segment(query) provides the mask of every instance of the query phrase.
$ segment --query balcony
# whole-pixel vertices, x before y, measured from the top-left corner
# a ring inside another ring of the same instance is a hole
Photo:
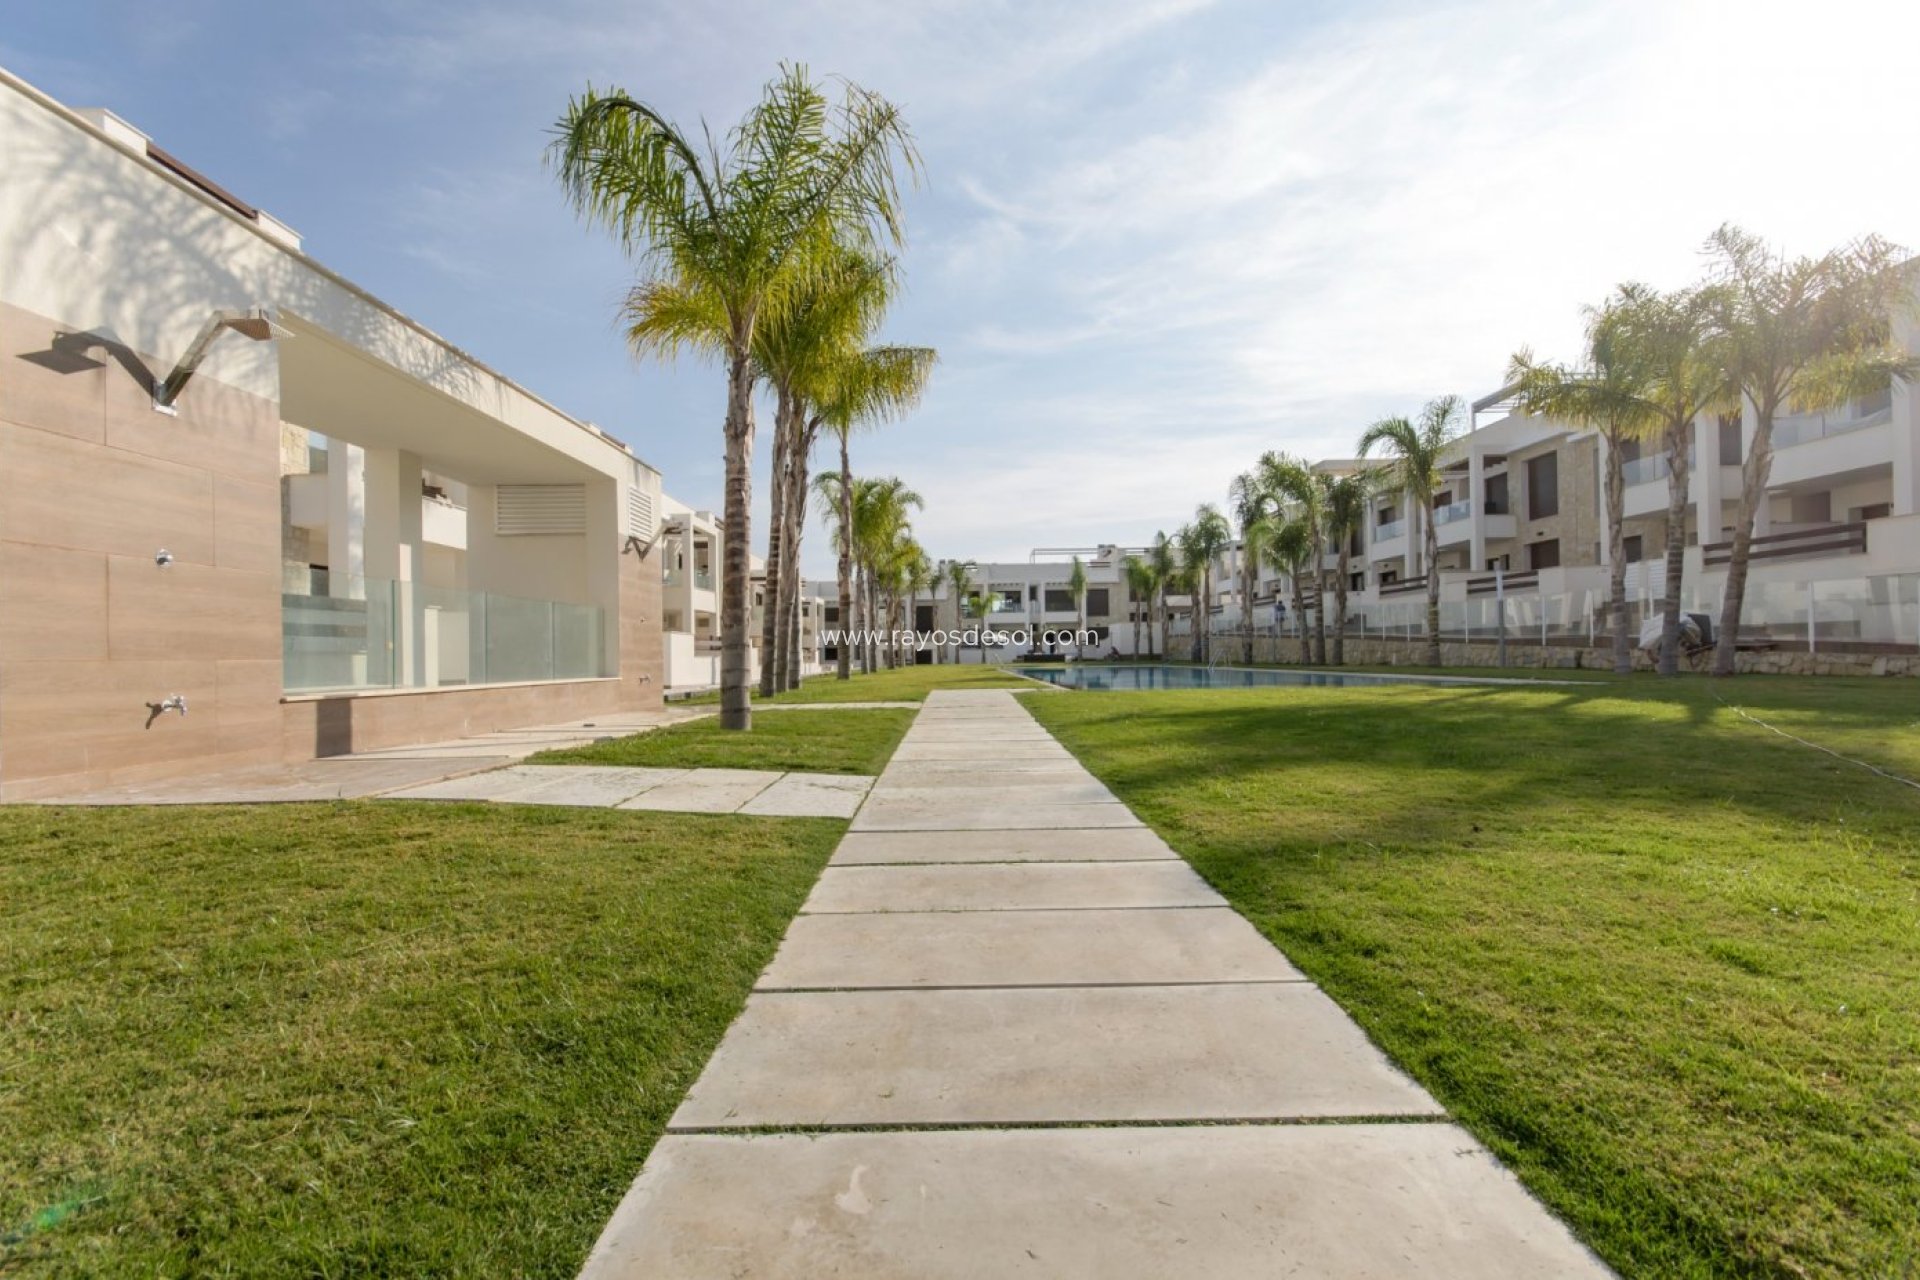
[[[1473,504],[1470,500],[1464,500],[1434,508],[1434,518],[1436,525],[1441,526],[1467,520],[1472,516]]]
[[[1775,420],[1771,444],[1777,451],[1881,425],[1891,421],[1890,398],[1882,396],[1865,402],[1854,401],[1834,411],[1779,416]]]
[[[1407,530],[1407,521],[1403,519],[1382,523],[1375,526],[1373,531],[1372,540],[1375,545],[1385,542],[1403,538]]]
[[[1752,538],[1749,557],[1753,562],[1789,558],[1862,554],[1867,551],[1867,526],[1865,522],[1819,525],[1797,530]],[[1709,568],[1727,566],[1731,561],[1733,543],[1717,542],[1702,546],[1702,564]]]
[[[283,687],[287,693],[358,692],[380,689],[428,689],[479,684],[590,679],[606,675],[603,610],[596,606],[369,578],[335,580],[336,595],[282,595]]]
[[[1622,468],[1625,486],[1629,488],[1665,479],[1672,472],[1667,455],[1663,452],[1646,455],[1624,462]]]
[[[715,583],[715,576],[711,569],[696,568],[693,575],[694,585],[697,589],[710,591],[714,589]]]

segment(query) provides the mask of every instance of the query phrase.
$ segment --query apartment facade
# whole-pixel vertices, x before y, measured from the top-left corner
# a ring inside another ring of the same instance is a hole
[[[721,546],[724,523],[710,511],[695,508],[664,494],[659,556],[662,587],[661,621],[667,693],[682,696],[717,688],[720,681],[720,594],[724,568]],[[757,681],[763,656],[761,644],[766,603],[766,572],[763,558],[751,555],[749,677]],[[819,671],[821,603],[803,578],[800,602],[802,677]]]
[[[308,256],[293,230],[197,173],[110,112],[72,110],[0,71],[0,438],[0,798],[21,799],[247,764],[290,761],[657,705],[662,693],[661,575],[653,556],[661,477],[621,443],[483,365]]]
[[[1035,549],[1025,562],[971,563],[968,596],[957,600],[943,573],[932,592],[914,602],[914,629],[922,634],[943,631],[981,636],[980,644],[920,642],[916,661],[996,662],[1032,655],[1083,658],[1144,655],[1159,652],[1160,641],[1150,601],[1131,599],[1123,565],[1128,554],[1145,554],[1146,549],[1104,544],[1090,547]],[[1069,585],[1076,556],[1086,579],[1084,599],[1077,603]],[[973,598],[983,586],[991,594],[991,610],[983,619]],[[1077,644],[1071,634],[1083,623],[1092,639]]]
[[[1611,541],[1604,498],[1607,444],[1596,432],[1528,416],[1504,388],[1473,403],[1473,428],[1451,444],[1434,494],[1379,493],[1349,549],[1347,636],[1388,645],[1368,657],[1393,660],[1392,641],[1424,640],[1427,573],[1441,576],[1442,634],[1452,643],[1491,644],[1503,632],[1512,643],[1567,650],[1604,645],[1608,639]],[[1744,668],[1757,670],[1920,672],[1920,423],[1911,389],[1898,382],[1826,413],[1794,413],[1776,420],[1767,500],[1759,508],[1740,633]],[[1742,485],[1742,468],[1757,426],[1750,407],[1743,415],[1702,415],[1693,426],[1684,531],[1683,609],[1718,625]],[[1622,537],[1634,638],[1664,595],[1669,470],[1665,455],[1651,445],[1627,445]],[[1250,610],[1243,611],[1233,571],[1237,550],[1223,558],[1208,616],[1214,629],[1282,637],[1298,634],[1285,609],[1291,583],[1271,569],[1262,573]],[[1328,546],[1321,567],[1330,611],[1338,548]],[[1435,563],[1424,564],[1424,520],[1437,533]],[[1320,465],[1335,471],[1363,464],[1342,459]],[[1900,339],[1913,349],[1914,327],[1901,323]],[[1288,659],[1298,651],[1279,642],[1274,655]]]

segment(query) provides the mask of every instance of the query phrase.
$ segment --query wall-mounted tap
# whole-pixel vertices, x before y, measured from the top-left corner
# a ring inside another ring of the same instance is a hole
[[[145,727],[150,728],[154,721],[168,711],[177,711],[183,718],[187,713],[187,702],[184,695],[176,693],[158,702],[149,702],[145,704],[150,711]]]

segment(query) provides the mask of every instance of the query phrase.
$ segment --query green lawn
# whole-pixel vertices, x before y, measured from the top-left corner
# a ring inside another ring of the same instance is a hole
[[[908,709],[825,709],[767,713],[756,716],[749,732],[722,730],[717,715],[588,746],[539,753],[528,760],[530,764],[590,764],[627,766],[716,767],[878,775],[918,713]]]
[[[1717,696],[1803,736],[1913,776],[1920,775],[1920,688],[1900,681],[1752,680],[1671,684],[1637,681],[1560,689],[1427,688],[1083,694],[1026,698],[1028,707],[1626,1276],[1913,1276],[1920,1265],[1920,793],[1779,737],[1736,716]]]
[[[966,664],[932,664],[883,670],[870,675],[855,675],[845,682],[830,673],[806,679],[798,689],[777,695],[769,701],[784,703],[811,703],[857,701],[923,701],[927,693],[936,689],[1032,688],[1032,681],[1009,675],[992,665]],[[686,700],[691,705],[718,705],[719,697],[715,691]]]
[[[836,821],[381,802],[222,808],[0,809],[0,1275],[72,1276],[302,1275],[571,1276],[729,1021],[845,828]]]

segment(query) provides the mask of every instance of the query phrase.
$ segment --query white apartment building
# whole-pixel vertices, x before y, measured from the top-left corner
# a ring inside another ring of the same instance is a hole
[[[719,687],[720,680],[720,596],[723,568],[721,549],[723,522],[710,511],[694,508],[668,494],[662,495],[659,554],[662,585],[661,625],[667,694],[678,697]],[[804,579],[800,587],[802,677],[818,672],[823,603]],[[750,679],[759,679],[765,597],[765,564],[761,556],[752,556],[752,612],[749,660]]]
[[[918,661],[998,662],[1032,655],[1084,657],[1135,656],[1135,617],[1139,620],[1139,653],[1158,653],[1159,645],[1150,602],[1130,600],[1123,563],[1128,554],[1145,554],[1145,549],[1106,544],[1092,547],[1035,549],[1027,561],[973,564],[970,592],[984,585],[992,594],[993,608],[985,621],[977,617],[971,600],[956,602],[945,578],[937,584],[931,597],[918,600],[913,611],[914,628],[922,633],[944,630],[979,631],[995,638],[980,646],[921,644]],[[1087,579],[1083,607],[1076,605],[1069,585],[1074,557],[1078,556]],[[1076,631],[1082,620],[1095,639],[1078,646],[1059,633]]]
[[[1350,546],[1347,635],[1423,639],[1427,573],[1441,576],[1442,632],[1451,641],[1487,640],[1503,629],[1512,637],[1573,646],[1604,643],[1608,623],[1610,541],[1603,494],[1607,446],[1597,433],[1521,414],[1506,387],[1473,403],[1473,428],[1451,445],[1441,486],[1427,499],[1391,491],[1375,495],[1365,527]],[[1920,642],[1920,419],[1913,391],[1899,382],[1836,410],[1777,418],[1767,501],[1758,514],[1741,630],[1742,643],[1757,650],[1859,657],[1911,654]],[[1743,415],[1704,415],[1695,423],[1686,513],[1683,608],[1718,625],[1746,455],[1757,426],[1751,408]],[[1653,446],[1631,446],[1625,469],[1624,537],[1631,622],[1636,629],[1664,594],[1668,464]],[[1235,549],[1219,565],[1210,615],[1216,630],[1292,633],[1285,576],[1264,568],[1247,623],[1241,617]],[[1423,520],[1436,525],[1436,564],[1423,564]],[[1330,609],[1337,548],[1327,548],[1323,571]],[[1341,459],[1320,466],[1340,470],[1362,464]]]

